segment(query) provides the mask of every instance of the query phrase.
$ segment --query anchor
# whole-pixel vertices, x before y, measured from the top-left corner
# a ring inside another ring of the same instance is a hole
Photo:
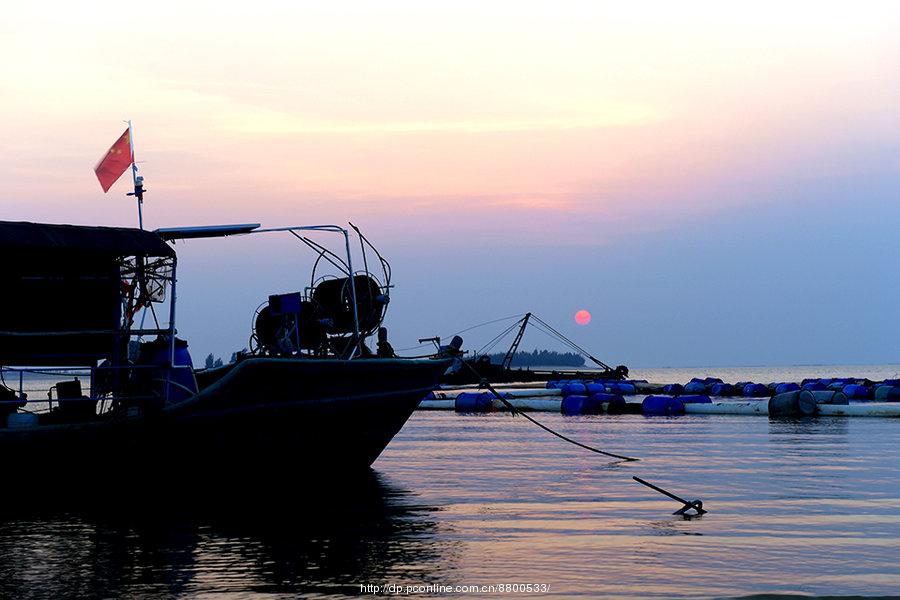
[[[682,508],[672,513],[674,515],[679,515],[688,518],[695,516],[699,516],[707,513],[708,511],[704,509],[702,501],[698,499],[688,501],[646,481],[636,476],[632,476],[634,480],[666,496],[683,504]],[[686,512],[693,508],[696,512],[696,515],[689,514]]]

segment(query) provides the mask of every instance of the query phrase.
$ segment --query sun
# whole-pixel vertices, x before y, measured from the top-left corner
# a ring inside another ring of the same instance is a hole
[[[584,309],[581,309],[576,312],[574,317],[577,324],[583,326],[589,324],[592,318],[590,312]]]

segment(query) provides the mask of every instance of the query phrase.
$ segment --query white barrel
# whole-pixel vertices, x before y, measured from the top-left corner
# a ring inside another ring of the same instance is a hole
[[[643,382],[634,382],[634,386],[639,394],[659,394],[663,392],[664,384],[660,384]]]
[[[507,402],[514,406],[518,410],[526,411],[561,412],[561,399],[535,398],[520,398],[514,397],[512,398],[507,398]],[[507,410],[506,406],[498,399],[494,397],[493,404],[495,410]]]
[[[428,399],[421,401],[418,407],[421,410],[455,410],[455,398],[453,399],[435,399],[437,400]]]
[[[900,417],[900,403],[892,402],[861,402],[846,405],[822,404],[818,406],[819,414],[831,416],[879,417]]]
[[[526,397],[530,398],[541,397],[560,397],[563,393],[558,389],[530,388],[532,389],[500,389],[495,387],[500,394],[507,398]],[[434,398],[439,400],[454,399],[461,393],[481,393],[490,391],[483,388],[472,388],[470,387],[444,391],[438,390],[433,392]]]
[[[768,400],[759,400],[755,401],[733,402],[691,403],[683,405],[686,414],[723,414],[746,415],[768,415]]]

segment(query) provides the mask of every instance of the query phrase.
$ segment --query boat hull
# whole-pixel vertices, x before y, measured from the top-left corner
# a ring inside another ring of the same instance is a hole
[[[0,434],[0,452],[16,459],[20,472],[45,473],[49,471],[85,474],[88,470],[109,473],[139,473],[157,470],[190,477],[222,474],[249,477],[286,477],[309,474],[332,474],[368,468],[405,423],[423,397],[432,389],[447,366],[447,361],[387,359],[336,360],[251,358],[200,379],[210,380],[197,396],[153,414],[89,422],[3,430]]]

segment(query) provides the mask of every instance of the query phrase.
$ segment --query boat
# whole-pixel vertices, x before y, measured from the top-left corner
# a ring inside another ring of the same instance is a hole
[[[355,226],[365,269],[354,270],[350,248],[351,229],[331,225],[264,228],[256,224],[172,228],[155,230],[0,221],[0,248],[8,259],[0,303],[0,455],[15,461],[17,473],[45,477],[94,472],[112,478],[159,469],[166,472],[286,475],[367,470],[402,427],[423,397],[433,390],[452,360],[441,357],[406,359],[395,356],[383,324],[391,289],[389,265]],[[269,296],[256,311],[251,348],[219,368],[195,369],[185,340],[177,336],[177,258],[174,241],[279,232],[293,236],[316,253],[309,286],[297,292]],[[310,231],[342,235],[345,257],[310,238]],[[46,385],[47,398],[29,397],[25,380]],[[380,278],[369,271],[368,254],[374,252],[382,271]],[[377,336],[377,350],[370,350],[368,340]]]
[[[484,383],[520,383],[575,380],[584,381],[626,381],[630,370],[624,365],[612,367],[596,358],[589,352],[564,335],[540,317],[531,312],[527,312],[496,336],[487,346],[491,346],[513,331],[517,331],[501,363],[494,363],[488,353],[483,349],[467,357],[462,350],[462,338],[455,336],[448,345],[442,346],[438,337],[420,339],[419,343],[432,342],[439,352],[456,358],[454,364],[444,375],[441,380],[443,386],[469,386]],[[512,368],[512,364],[524,335],[529,324],[535,324],[543,333],[554,338],[593,363],[594,367],[587,369],[548,369]]]

